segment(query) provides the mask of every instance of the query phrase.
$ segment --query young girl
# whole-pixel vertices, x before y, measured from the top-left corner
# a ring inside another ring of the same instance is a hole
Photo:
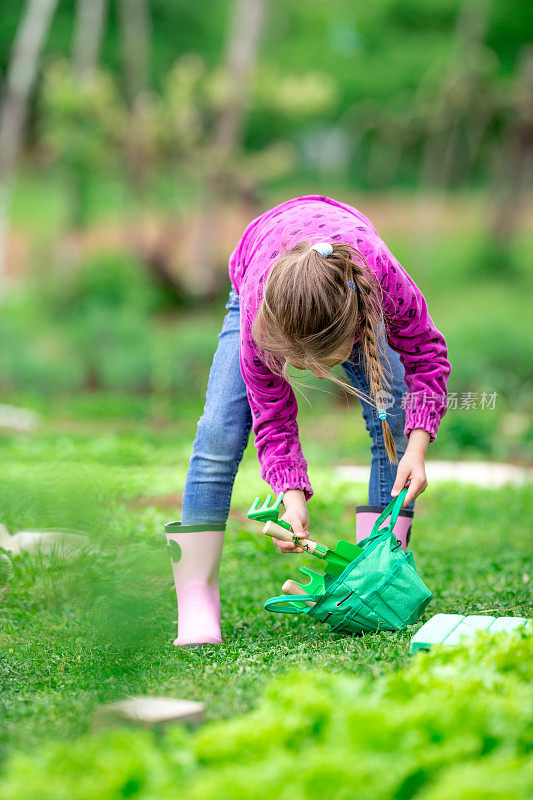
[[[319,378],[327,377],[332,367],[341,364],[349,382],[329,376],[359,397],[371,444],[370,505],[356,508],[356,539],[366,538],[383,507],[407,485],[409,490],[395,531],[406,548],[413,514],[413,501],[427,487],[424,462],[429,443],[435,439],[440,421],[446,410],[446,383],[450,371],[445,340],[433,324],[422,293],[387,248],[368,219],[355,208],[326,197],[312,195],[293,199],[271,209],[250,223],[230,259],[229,269],[232,287],[210,374],[204,411],[198,425],[184,490],[180,532],[166,535],[180,546],[171,548],[179,614],[177,645],[221,643],[218,577],[225,528],[235,476],[253,426],[262,476],[276,494],[284,491],[285,518],[299,537],[308,536],[310,527],[307,502],[313,493],[298,435],[296,398],[287,378],[287,366],[310,370]],[[302,548],[276,541],[281,552],[302,552]]]

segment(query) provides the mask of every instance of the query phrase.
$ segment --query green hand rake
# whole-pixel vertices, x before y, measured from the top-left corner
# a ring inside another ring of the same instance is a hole
[[[260,498],[256,497],[246,516],[250,519],[266,523],[263,529],[264,534],[283,541],[293,542],[316,557],[326,561],[325,572],[334,576],[340,575],[346,568],[362,551],[357,545],[341,540],[336,545],[333,550],[314,540],[306,538],[302,539],[295,535],[289,523],[283,520],[279,520],[279,508],[282,502],[284,493],[280,493],[273,504],[269,506],[272,496],[268,495],[264,503],[260,506]]]

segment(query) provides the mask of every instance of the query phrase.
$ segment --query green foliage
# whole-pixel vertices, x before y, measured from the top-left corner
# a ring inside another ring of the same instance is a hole
[[[56,287],[56,308],[59,313],[74,313],[83,315],[95,308],[107,308],[116,313],[125,307],[142,314],[154,310],[161,300],[156,286],[149,276],[143,264],[127,253],[121,251],[112,253],[102,253],[83,262],[80,269],[70,280],[70,285],[60,287]]]
[[[275,140],[284,139],[291,153],[303,135],[319,124],[343,129],[350,142],[342,165],[345,173],[347,161],[352,183],[391,185],[389,181],[414,183],[419,173],[424,143],[434,135],[449,131],[441,149],[454,162],[453,179],[459,182],[489,177],[489,151],[497,141],[514,100],[517,73],[533,22],[531,8],[519,0],[492,0],[481,43],[468,41],[468,32],[477,27],[469,22],[469,11],[460,0],[376,0],[372,3],[330,0],[326,3],[276,0],[268,4],[246,129],[245,148],[248,155],[264,152]],[[142,116],[136,119],[136,146],[154,156],[154,148],[162,155],[165,142],[181,139],[187,147],[195,137],[208,129],[228,92],[227,81],[220,70],[233,6],[220,0],[206,0],[199,9],[187,2],[173,3],[155,0],[150,3],[150,91]],[[101,57],[102,71],[93,89],[81,86],[60,67],[54,66],[37,92],[38,107],[49,117],[43,121],[46,141],[82,183],[89,168],[103,169],[116,154],[117,136],[127,150],[128,125],[124,123],[124,103],[119,91],[121,64],[120,27],[113,4],[105,28]],[[71,53],[75,3],[60,2],[45,49],[47,59],[67,58]],[[4,0],[0,48],[0,66],[4,71],[23,9],[22,0]],[[171,114],[178,106],[162,110],[167,86],[176,79],[175,62],[185,56],[188,61],[188,90],[173,96],[185,102],[176,126]],[[281,175],[290,163],[286,155],[277,166]],[[166,136],[159,126],[163,120],[170,122]],[[484,8],[469,10],[474,17],[484,15]],[[404,152],[398,162],[398,147]],[[444,106],[444,117],[436,106]],[[267,167],[261,173],[269,179]]]
[[[445,332],[452,369],[448,390],[460,393],[469,391],[476,392],[479,401],[482,393],[497,393],[495,409],[484,413],[493,416],[493,421],[477,419],[457,423],[465,428],[472,423],[472,431],[477,430],[483,440],[495,426],[498,413],[504,410],[506,401],[513,408],[527,408],[531,389],[530,363],[533,358],[533,341],[529,332],[526,318],[519,310],[520,304],[513,298],[505,296],[505,286],[496,287],[492,291],[480,290],[477,303],[475,297],[476,290],[472,289],[470,296],[466,288],[464,299],[470,303],[469,311],[459,300],[458,306],[450,308],[448,325],[443,320],[442,328]],[[461,397],[458,393],[459,409],[461,404]]]
[[[317,71],[309,70],[302,74],[287,74],[275,67],[261,69],[254,78],[252,96],[256,109],[271,114],[279,114],[287,121],[305,119],[323,113],[334,107],[338,101],[337,85],[330,74]],[[276,92],[272,91],[272,86],[276,86]]]
[[[216,326],[205,325],[198,331],[196,318],[185,325],[158,323],[154,313],[161,310],[164,299],[143,265],[136,259],[124,253],[116,252],[93,257],[82,263],[79,270],[50,279],[38,279],[6,298],[0,325],[0,362],[3,366],[1,379],[5,393],[29,392],[46,396],[84,389],[104,388],[113,391],[157,392],[186,387],[192,392],[200,390],[204,384],[216,344]]]
[[[11,558],[7,553],[0,552],[0,587],[4,587],[8,582],[11,578],[13,574],[13,568]]]
[[[75,270],[50,277],[45,268],[39,278],[6,294],[0,323],[0,384],[5,396],[30,395],[53,403],[65,398],[82,416],[141,418],[151,414],[166,418],[198,414],[224,314],[222,301],[208,308],[170,310],[145,265],[123,251],[90,256]],[[511,436],[508,415],[528,408],[530,363],[533,359],[526,309],[531,283],[522,266],[513,283],[470,273],[472,254],[479,251],[479,233],[470,231],[436,239],[430,256],[420,251],[403,234],[389,244],[424,292],[434,321],[446,336],[452,370],[448,389],[457,396],[457,409],[451,408],[444,422],[437,446],[440,453],[457,457],[466,452],[499,458],[527,455],[531,443],[519,431]],[[352,423],[351,413],[330,384],[314,381],[320,391],[303,390],[313,404],[313,431],[305,447],[313,460],[320,459],[324,442],[342,459],[364,458],[368,450],[365,432]],[[478,407],[484,392],[488,409],[462,410],[461,394],[473,391]],[[333,442],[327,434],[315,453],[314,439],[333,426],[340,434]],[[516,251],[525,263],[530,254],[528,244],[517,241]],[[98,395],[75,398],[71,395],[89,389]],[[331,403],[341,403],[346,413],[337,412]],[[301,400],[299,416],[305,415],[307,404]],[[490,394],[497,393],[494,409],[490,407]],[[298,380],[308,385],[308,376],[298,375]],[[351,450],[338,443],[350,442]]]
[[[46,71],[42,90],[40,123],[43,143],[53,155],[57,162],[67,173],[70,183],[71,194],[69,210],[70,224],[75,227],[87,224],[88,210],[88,190],[91,174],[97,171],[102,173],[114,166],[127,133],[127,120],[124,104],[113,77],[100,71],[91,82],[83,82],[74,74],[69,63],[63,60],[51,64]]]
[[[449,412],[446,423],[447,452],[460,457],[468,454],[481,455],[490,455],[493,449],[494,437],[498,426],[499,420],[497,413],[481,410],[462,410],[458,407],[457,413]]]
[[[268,140],[262,147],[242,149],[239,145],[230,157],[230,163],[222,164],[214,133],[221,110],[234,101],[232,82],[224,68],[210,69],[200,54],[188,53],[178,59],[165,77],[156,115],[160,135],[159,148],[173,164],[179,163],[180,175],[214,175],[223,169],[225,190],[230,191],[232,187],[281,177],[293,167],[294,155],[292,147],[281,137]],[[251,82],[249,105],[264,113],[281,117],[286,120],[311,118],[331,107],[336,99],[336,84],[326,73],[287,74],[279,70],[262,68]],[[271,92],[274,84],[277,88],[276,92]]]
[[[13,293],[6,298],[0,320],[0,358],[2,366],[0,380],[4,394],[31,392],[46,396],[50,393],[78,390],[83,387],[83,371],[73,352],[71,345],[60,326],[54,320],[49,318],[47,307],[39,288],[30,287]]]
[[[150,385],[151,359],[151,335],[150,313],[159,299],[155,285],[150,281],[144,268],[139,262],[126,254],[116,253],[102,255],[85,262],[69,281],[53,286],[49,295],[49,310],[53,319],[61,319],[77,360],[83,370],[87,384],[123,390],[144,389]]]
[[[480,638],[472,649],[459,648],[416,659],[412,667],[374,684],[322,673],[292,674],[271,687],[266,700],[252,715],[203,730],[196,739],[196,752],[203,771],[199,776],[195,796],[208,798],[229,794],[238,798],[282,796],[284,790],[304,797],[348,797],[354,782],[353,765],[357,762],[358,796],[364,798],[432,797],[435,788],[438,796],[455,797],[463,795],[449,771],[457,762],[466,763],[475,774],[484,775],[485,759],[492,760],[493,769],[513,765],[510,776],[516,786],[520,785],[515,770],[522,776],[521,793],[515,796],[526,798],[532,787],[533,771],[527,769],[527,748],[531,744],[529,722],[533,698],[530,687],[533,653],[531,636],[519,633],[510,637]],[[503,785],[496,797],[506,797]]]
[[[73,73],[68,61],[57,61],[48,67],[42,89],[42,118],[44,142],[69,166],[78,169],[88,170],[98,165],[101,169],[112,164],[113,153],[109,147],[110,142],[118,139],[123,133],[126,123],[124,112],[117,89],[111,77],[101,72],[90,82],[80,81]]]
[[[6,470],[0,489],[0,510],[2,523],[13,533],[20,530],[69,528],[96,534],[109,527],[111,521],[110,498],[110,486],[100,479],[96,471],[79,464],[64,464],[65,451],[61,460],[50,460],[46,465],[34,463],[30,470],[27,465],[16,469]]]
[[[6,797],[35,798],[39,796],[43,798],[91,800],[96,797],[108,800],[117,798],[140,797],[147,790],[157,796],[167,782],[162,780],[168,767],[166,760],[158,750],[151,735],[121,730],[106,733],[92,740],[64,744],[48,755],[46,769],[49,773],[46,787],[42,786],[42,767],[28,775],[26,759],[22,757],[13,759],[12,771],[6,782]]]
[[[308,557],[280,558],[265,537],[258,537],[239,521],[251,498],[263,492],[252,441],[247,449],[236,481],[221,574],[223,645],[215,650],[178,650],[171,645],[176,631],[176,600],[162,534],[163,522],[179,517],[179,500],[200,408],[180,404],[174,423],[151,426],[135,407],[108,405],[106,410],[120,419],[103,419],[97,395],[71,399],[34,434],[2,436],[3,490],[0,494],[0,519],[13,532],[23,526],[72,527],[89,532],[96,552],[64,562],[43,560],[27,555],[13,559],[13,573],[0,593],[0,758],[15,749],[36,754],[44,741],[74,741],[89,730],[94,707],[130,694],[164,694],[206,701],[209,719],[230,718],[256,706],[266,681],[293,671],[292,685],[311,668],[330,673],[345,672],[367,680],[402,667],[408,662],[408,640],[414,630],[357,637],[338,637],[308,621],[265,614],[263,599],[278,593],[285,579],[295,578]],[[418,569],[435,596],[430,613],[448,612],[528,615],[530,611],[530,533],[523,521],[531,514],[532,486],[508,487],[490,492],[451,485],[432,488],[419,500],[412,543]],[[328,544],[353,536],[353,507],[366,501],[367,487],[339,479],[333,467],[340,459],[353,459],[355,442],[362,458],[368,457],[365,429],[351,410],[351,414],[303,415],[301,431],[316,494],[310,505],[312,532]]]
[[[107,731],[71,742],[43,746],[30,755],[17,754],[8,762],[0,787],[4,800],[88,800],[95,797],[175,798],[176,788],[195,800],[225,797],[247,800],[277,797],[352,798],[356,781],[357,797],[372,800],[454,800],[458,797],[527,800],[533,790],[533,769],[527,753],[532,744],[530,721],[533,708],[533,636],[530,630],[492,636],[481,634],[473,644],[452,648],[437,648],[428,655],[419,655],[410,667],[374,682],[321,672],[291,673],[271,685],[257,709],[250,714],[208,726],[189,736],[179,729],[170,730],[160,744],[150,733],[126,730]]]
[[[156,168],[177,171],[182,182],[186,178],[194,184],[197,180],[217,178],[224,186],[227,193],[284,175],[293,167],[294,155],[292,146],[282,139],[268,142],[264,146],[247,150],[236,144],[232,154],[219,153],[217,126],[221,111],[234,102],[232,81],[223,67],[211,68],[199,53],[181,55],[164,76],[161,93],[146,93],[133,109],[128,109],[119,88],[116,76],[109,71],[99,70],[92,80],[80,81],[66,60],[52,62],[45,71],[40,106],[40,127],[43,143],[67,176],[71,196],[69,206],[70,226],[85,226],[89,219],[91,178],[95,174],[104,175],[112,170],[123,172],[138,198],[146,191],[148,175]],[[297,75],[263,69],[260,78],[252,82],[250,103],[286,119],[305,118],[318,114],[333,105],[336,95],[335,83],[328,75],[319,72]],[[278,92],[272,93],[272,83],[277,83]]]

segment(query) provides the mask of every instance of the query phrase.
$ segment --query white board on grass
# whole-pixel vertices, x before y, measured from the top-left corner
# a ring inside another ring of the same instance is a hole
[[[424,624],[411,639],[409,651],[412,655],[420,650],[429,650],[433,645],[440,644],[452,646],[456,645],[464,638],[474,636],[479,630],[486,630],[492,633],[510,631],[527,623],[527,619],[519,617],[503,617],[495,618],[494,616],[482,615],[437,614]]]

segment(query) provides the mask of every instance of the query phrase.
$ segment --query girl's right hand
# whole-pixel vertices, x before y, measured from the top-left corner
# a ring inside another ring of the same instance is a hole
[[[308,510],[304,492],[301,490],[287,490],[284,495],[283,504],[286,509],[284,515],[279,519],[289,522],[294,533],[300,538],[309,538],[309,533],[310,523]],[[273,539],[274,545],[284,554],[294,554],[304,552],[302,547],[299,547],[292,542],[285,542],[277,539]]]

